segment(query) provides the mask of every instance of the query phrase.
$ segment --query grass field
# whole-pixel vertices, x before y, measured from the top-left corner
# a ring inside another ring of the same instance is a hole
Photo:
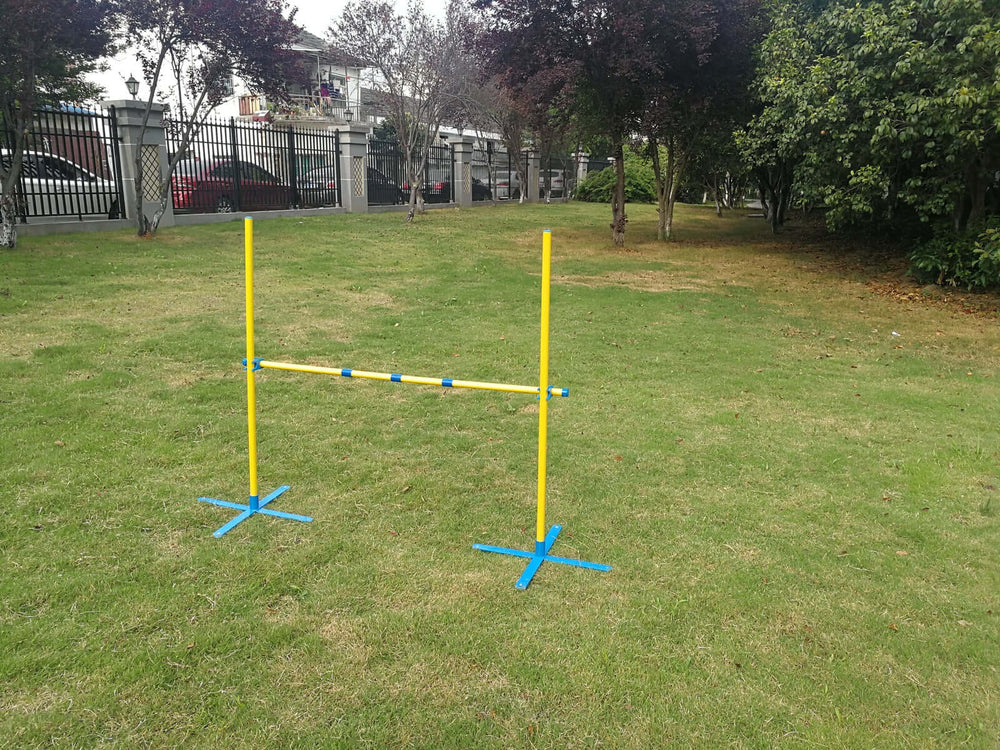
[[[292,485],[272,508],[314,516],[311,525],[256,516],[219,540],[211,534],[235,513],[196,500],[202,495],[242,502],[247,498],[241,223],[161,231],[153,241],[123,233],[30,238],[0,256],[0,748],[405,748],[994,748],[1000,745],[1000,328],[994,299],[928,299],[899,274],[894,262],[864,247],[830,247],[822,233],[801,224],[774,238],[760,220],[681,206],[675,243],[657,244],[653,208],[631,208],[628,250],[610,249],[607,207],[572,204],[434,211],[407,227],[396,214],[257,221],[257,354],[267,359],[427,376],[537,383],[540,234],[554,231],[551,382],[572,392],[550,403],[548,520],[565,528],[553,553],[614,565],[609,574],[547,564],[525,593],[513,589],[524,561],[471,550],[473,542],[533,548],[537,403],[530,397],[264,371],[257,379],[261,493]]]

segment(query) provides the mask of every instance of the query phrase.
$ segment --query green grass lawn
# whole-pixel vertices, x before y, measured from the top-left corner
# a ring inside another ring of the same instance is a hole
[[[123,233],[30,238],[0,256],[0,748],[82,747],[313,748],[994,748],[1000,745],[1000,331],[993,299],[927,299],[873,249],[832,245],[815,227],[794,224],[775,239],[761,220],[681,206],[675,243],[656,244],[653,208],[631,208],[627,250],[609,248],[608,207],[573,204],[433,211],[406,226],[398,214],[257,221],[257,354],[265,359],[417,375],[536,384],[541,230],[553,229],[551,382],[572,392],[550,402],[548,521],[564,527],[553,553],[614,565],[608,574],[547,563],[525,593],[513,588],[525,561],[471,550],[475,541],[530,550],[534,541],[537,403],[530,397],[264,371],[257,376],[261,494],[292,485],[272,507],[315,517],[311,525],[256,516],[218,540],[211,533],[236,513],[197,501],[198,496],[247,501],[242,224],[164,230],[148,241]]]

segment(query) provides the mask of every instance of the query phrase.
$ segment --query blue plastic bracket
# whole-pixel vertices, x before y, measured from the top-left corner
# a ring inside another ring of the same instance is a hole
[[[529,586],[534,576],[545,561],[552,562],[588,569],[606,572],[611,570],[612,566],[556,556],[548,555],[562,527],[554,524],[550,529],[543,543],[535,541],[535,552],[530,552],[475,543],[473,549],[529,559],[527,567],[515,584],[516,589],[525,590]]]
[[[453,379],[449,378],[444,378],[441,383],[443,387],[453,387]]]
[[[353,373],[351,369],[346,368],[341,370],[341,376],[343,377],[347,377],[349,378],[353,376]]]
[[[212,498],[202,497],[198,498],[199,501],[213,504],[241,511],[237,516],[214,532],[212,536],[219,538],[252,516],[259,513],[265,515],[303,522],[310,522],[314,519],[310,517],[279,511],[264,507],[290,488],[289,486],[283,485],[261,500],[254,496],[249,496],[247,505]]]
[[[390,377],[391,382],[398,382],[396,383],[402,382],[402,374],[391,374]]]
[[[262,369],[260,365],[264,358],[255,357],[253,360],[253,364],[252,371],[257,371]],[[247,367],[247,358],[242,358],[242,364],[245,370]]]

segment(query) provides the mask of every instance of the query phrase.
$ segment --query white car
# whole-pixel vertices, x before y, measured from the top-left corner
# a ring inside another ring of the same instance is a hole
[[[558,169],[542,170],[540,173],[539,182],[540,194],[544,198],[544,192],[546,177],[550,177],[550,182],[551,192],[550,197],[561,197],[564,195],[565,185],[564,170]]]
[[[21,187],[16,198],[19,214],[27,217],[56,216],[74,217],[97,216],[113,219],[120,216],[119,191],[115,183],[98,176],[76,163],[56,154],[33,151],[25,151],[22,158]],[[7,172],[11,166],[10,152],[4,148],[0,153],[3,172]]]
[[[498,172],[496,177],[495,192],[498,200],[515,199],[520,198],[520,182],[516,172]],[[540,199],[545,197],[545,180],[548,175],[551,180],[551,192],[550,197],[556,198],[564,196],[565,185],[564,170],[540,170],[538,183]]]

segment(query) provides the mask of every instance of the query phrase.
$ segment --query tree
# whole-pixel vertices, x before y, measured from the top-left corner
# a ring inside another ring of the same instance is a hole
[[[16,229],[17,215],[14,192],[20,178],[26,136],[35,109],[40,106],[56,106],[65,101],[82,102],[98,94],[98,87],[84,81],[84,76],[98,68],[97,60],[110,52],[113,42],[113,5],[103,0],[0,0],[0,143],[7,153],[0,163],[0,246],[15,247],[17,238]]]
[[[490,71],[489,62],[477,42],[483,31],[480,21],[461,0],[453,0],[449,5],[448,12],[453,28],[461,30],[465,42],[456,52],[460,57],[455,84],[452,92],[457,104],[451,111],[457,125],[471,128],[480,141],[488,141],[497,133],[508,155],[515,156],[512,165],[519,185],[527,184],[526,163],[519,156],[525,147],[529,136],[527,117],[524,101],[515,97],[509,89],[505,88],[499,76]],[[487,146],[487,168],[491,184],[496,184],[497,166],[492,148]],[[520,191],[520,201],[525,201],[525,191]]]
[[[753,54],[762,34],[756,0],[714,0],[710,5],[710,32],[703,31],[700,45],[688,40],[689,54],[675,54],[670,61],[671,76],[652,96],[642,121],[642,131],[647,137],[656,179],[659,206],[658,219],[658,239],[670,240],[677,193],[689,164],[699,159],[702,152],[715,152],[719,147],[719,140],[729,136],[746,109],[753,69]],[[661,158],[660,144],[665,146],[665,160]],[[686,38],[678,36],[678,40],[684,44]]]
[[[623,144],[638,132],[651,103],[673,91],[684,91],[686,74],[706,61],[709,47],[716,38],[724,16],[736,2],[692,0],[478,0],[478,4],[489,15],[488,31],[482,38],[492,64],[515,94],[546,108],[565,101],[583,134],[608,136],[614,147],[616,187],[612,202],[612,241],[615,246],[624,246],[627,217],[625,209]]]
[[[1000,69],[1000,5],[994,0],[882,0],[809,6],[777,25],[765,43],[764,75],[761,84],[763,108],[743,140],[755,169],[782,164],[779,160],[758,158],[769,150],[786,164],[775,180],[788,184],[791,163],[796,165],[802,190],[826,203],[831,228],[914,216],[927,223],[945,219],[959,230],[989,213],[988,194],[997,191],[996,173],[1000,165]],[[752,141],[766,129],[773,133],[767,150]]]
[[[228,97],[233,76],[241,78],[250,88],[278,101],[283,98],[285,84],[294,74],[296,64],[290,46],[300,31],[294,22],[294,10],[287,14],[286,0],[129,0],[123,5],[128,40],[136,50],[149,91],[139,137],[135,165],[136,183],[137,227],[140,237],[156,232],[170,196],[170,178],[178,162],[186,156],[188,146],[213,110]],[[179,148],[170,158],[166,175],[162,180],[157,176],[159,207],[150,218],[142,210],[142,147],[153,102],[160,98],[169,98],[176,107],[175,123],[179,126]],[[169,76],[172,85],[164,85]]]
[[[418,0],[410,0],[405,15],[397,15],[392,3],[385,0],[356,0],[347,5],[329,32],[339,48],[352,55],[369,62],[376,76],[371,83],[397,133],[405,164],[407,181],[410,187],[410,205],[406,220],[412,221],[417,210],[423,210],[423,197],[420,191],[427,168],[431,145],[437,137],[442,122],[457,100],[453,90],[460,71],[461,29],[447,27],[426,14]]]
[[[774,0],[769,5],[770,29],[759,48],[758,76],[753,88],[755,101],[751,105],[753,113],[746,125],[736,131],[736,141],[748,170],[757,186],[766,219],[774,232],[784,223],[786,211],[790,204],[794,179],[805,157],[805,133],[807,126],[805,115],[799,108],[801,92],[789,84],[809,58],[809,46],[800,32],[822,8],[807,0]]]

